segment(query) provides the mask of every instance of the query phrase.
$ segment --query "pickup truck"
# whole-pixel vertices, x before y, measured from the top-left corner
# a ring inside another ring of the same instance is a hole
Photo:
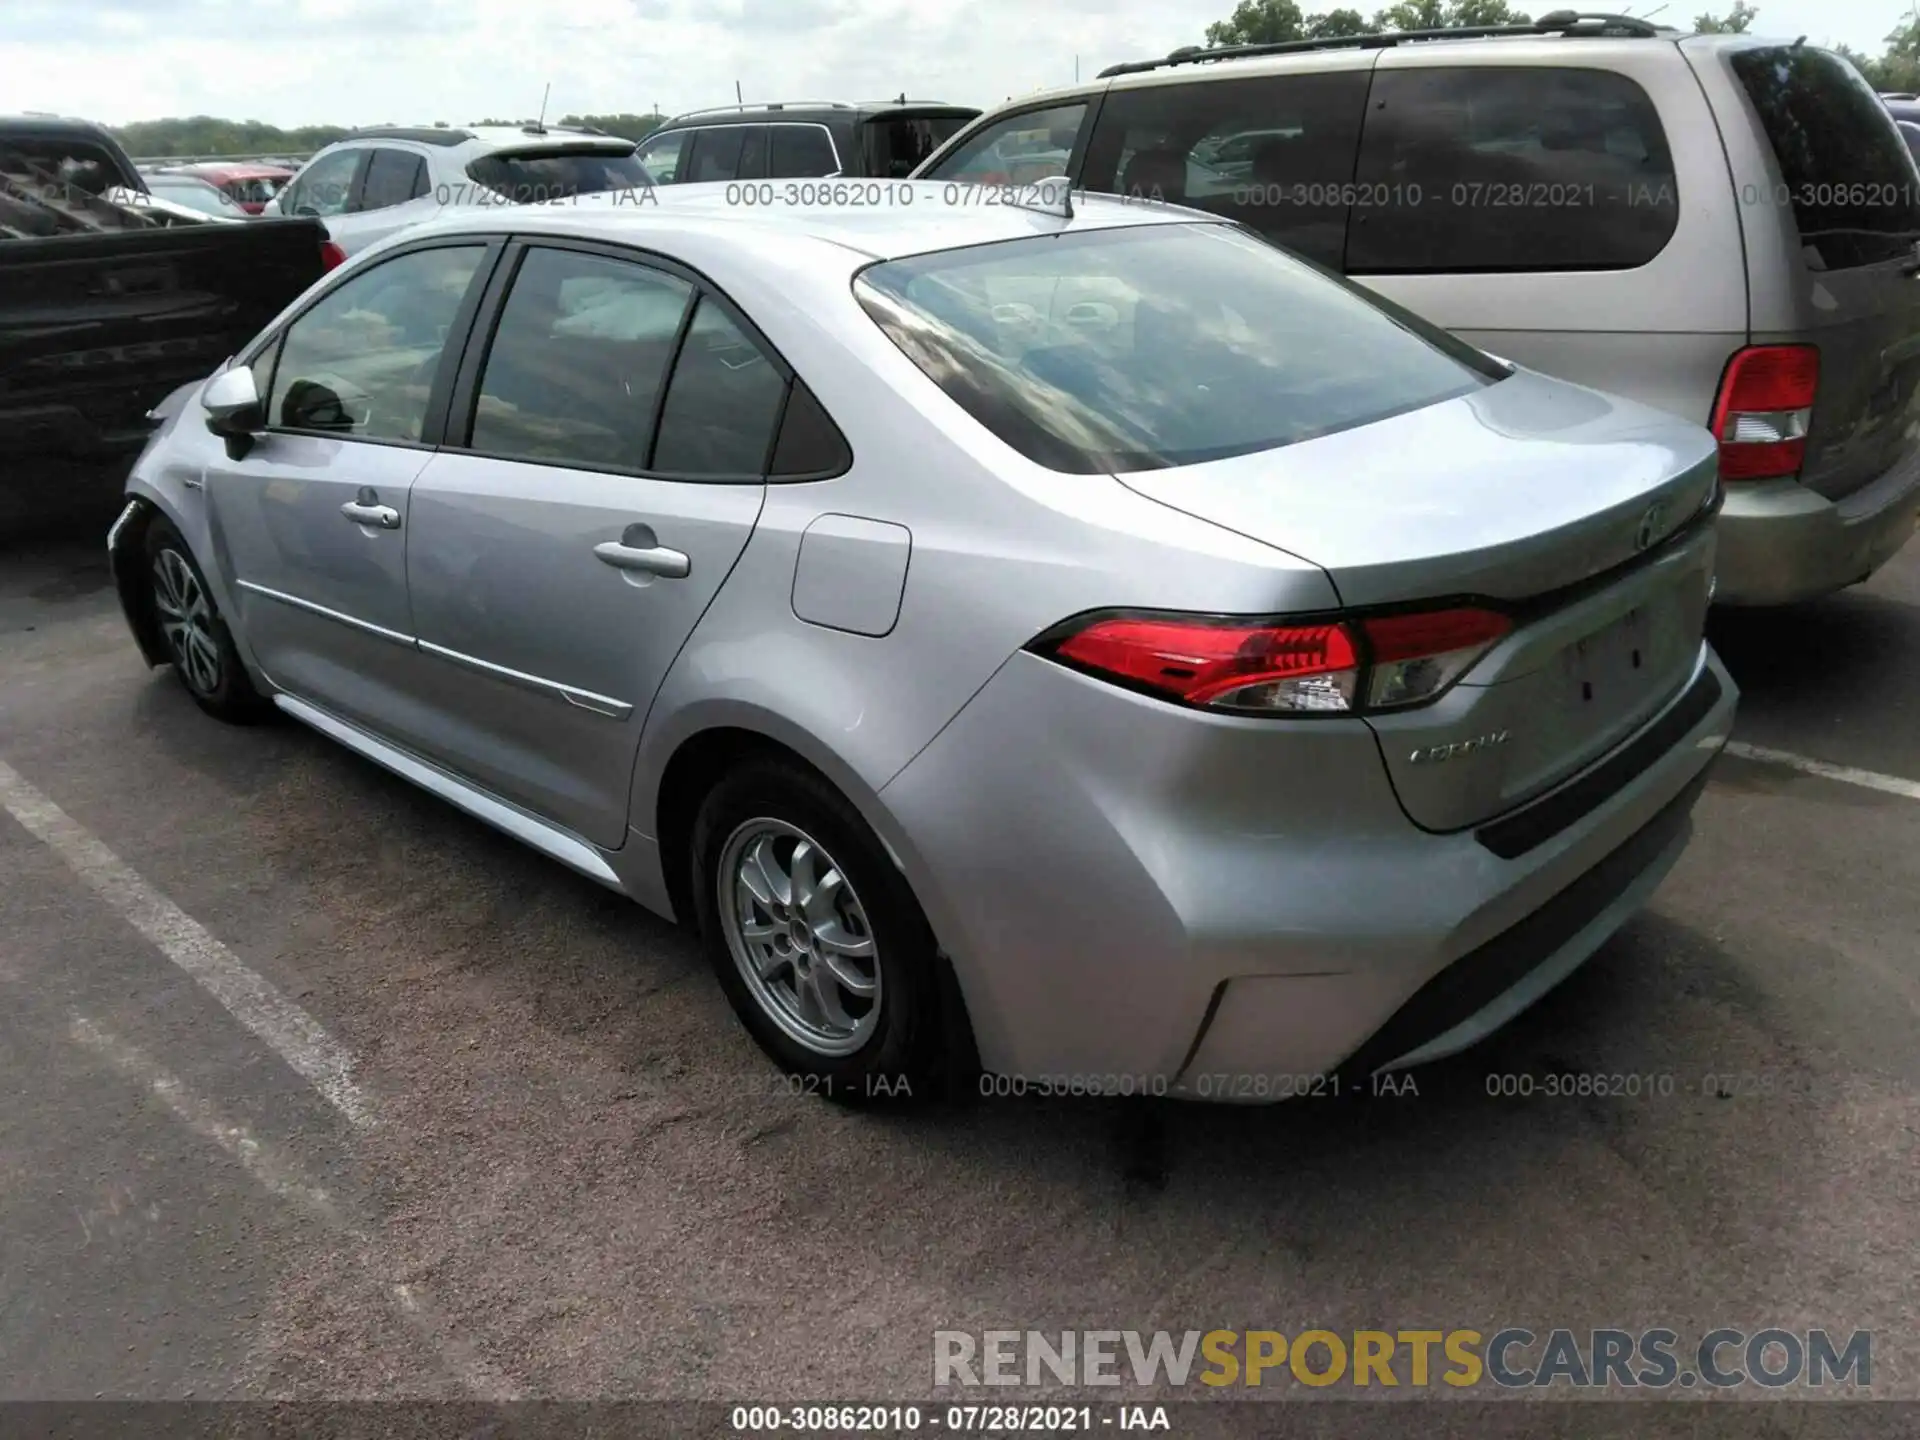
[[[312,219],[260,219],[230,225],[188,218],[174,207],[138,203],[150,190],[121,146],[100,126],[69,118],[0,116],[0,446],[10,463],[0,468],[0,508],[10,490],[33,486],[35,461],[50,476],[76,460],[120,467],[115,484],[149,433],[148,411],[178,386],[209,374],[324,273],[324,229]]]

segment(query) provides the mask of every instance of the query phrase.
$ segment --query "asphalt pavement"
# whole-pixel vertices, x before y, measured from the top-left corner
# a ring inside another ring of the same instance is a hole
[[[1539,1006],[1478,1050],[1416,1073],[1417,1095],[1251,1109],[1088,1101],[995,1101],[902,1116],[849,1113],[790,1092],[746,1040],[693,946],[681,933],[299,727],[224,728],[199,714],[169,674],[144,669],[120,618],[97,541],[0,551],[0,1095],[0,1399],[275,1397],[877,1399],[929,1398],[934,1329],[1327,1329],[1792,1326],[1874,1331],[1873,1395],[1920,1399],[1913,1259],[1920,1221],[1920,544],[1868,585],[1795,611],[1717,615],[1711,634],[1745,692],[1735,738],[1758,758],[1724,757],[1696,812],[1696,839],[1646,912]],[[1602,1098],[1500,1097],[1500,1077],[1582,1072],[1673,1077],[1671,1092]]]

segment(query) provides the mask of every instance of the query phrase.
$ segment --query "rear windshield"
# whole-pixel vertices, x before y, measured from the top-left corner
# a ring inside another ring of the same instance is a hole
[[[1126,472],[1177,466],[1274,448],[1368,423],[1477,390],[1507,374],[1497,362],[1389,304],[1231,226],[1181,223],[1022,239],[919,256],[870,266],[856,281],[856,297],[892,340],[955,401],[1002,440],[1038,464],[1071,473]]]
[[[1830,52],[1804,47],[1771,47],[1736,52],[1730,62],[1759,116],[1780,167],[1782,194],[1742,198],[1790,204],[1803,245],[1814,268],[1834,270],[1873,264],[1909,254],[1920,235],[1920,175],[1884,103],[1851,65]]]
[[[862,141],[868,176],[905,178],[943,144],[973,119],[978,112],[963,112],[935,116],[881,115],[864,122]]]
[[[559,150],[550,148],[527,152],[497,152],[477,158],[467,165],[467,175],[512,203],[539,203],[586,194],[650,187],[652,179],[630,149],[622,151],[604,149]]]

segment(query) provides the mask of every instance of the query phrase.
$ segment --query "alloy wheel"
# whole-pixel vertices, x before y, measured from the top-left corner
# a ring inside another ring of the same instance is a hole
[[[213,609],[200,581],[183,555],[173,548],[161,548],[153,563],[153,591],[158,621],[171,652],[189,686],[199,695],[210,696],[218,691],[221,678],[221,653],[213,628]]]
[[[756,818],[737,826],[722,849],[718,866],[721,923],[728,948],[749,992],[768,1017],[791,1039],[815,1054],[836,1058],[856,1052],[874,1036],[881,1018],[882,979],[872,925],[846,874],[818,842],[791,824],[772,818]]]

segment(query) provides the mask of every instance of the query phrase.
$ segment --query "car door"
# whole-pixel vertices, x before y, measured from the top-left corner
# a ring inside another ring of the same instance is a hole
[[[279,213],[299,217],[313,217],[330,221],[346,214],[358,190],[359,182],[368,151],[363,146],[333,150],[316,158],[301,171],[274,202]]]
[[[390,145],[370,150],[358,192],[347,215],[329,226],[334,238],[350,255],[408,226],[436,216],[440,208],[430,189],[427,158],[423,153]]]
[[[541,242],[508,257],[491,344],[464,363],[445,447],[412,487],[407,561],[423,666],[419,673],[422,753],[497,795],[604,849],[624,842],[633,754],[650,704],[675,657],[738,559],[759,517],[772,438],[788,387],[788,371],[728,303],[670,264],[608,247]]]
[[[436,400],[447,395],[458,353],[448,340],[463,333],[496,246],[465,238],[403,251],[327,289],[252,359],[267,426],[239,459],[228,452],[204,476],[214,541],[223,569],[232,579],[236,617],[257,661],[274,685],[378,731],[391,729],[407,665],[415,659],[407,591],[406,550],[409,486],[433,452]]]

